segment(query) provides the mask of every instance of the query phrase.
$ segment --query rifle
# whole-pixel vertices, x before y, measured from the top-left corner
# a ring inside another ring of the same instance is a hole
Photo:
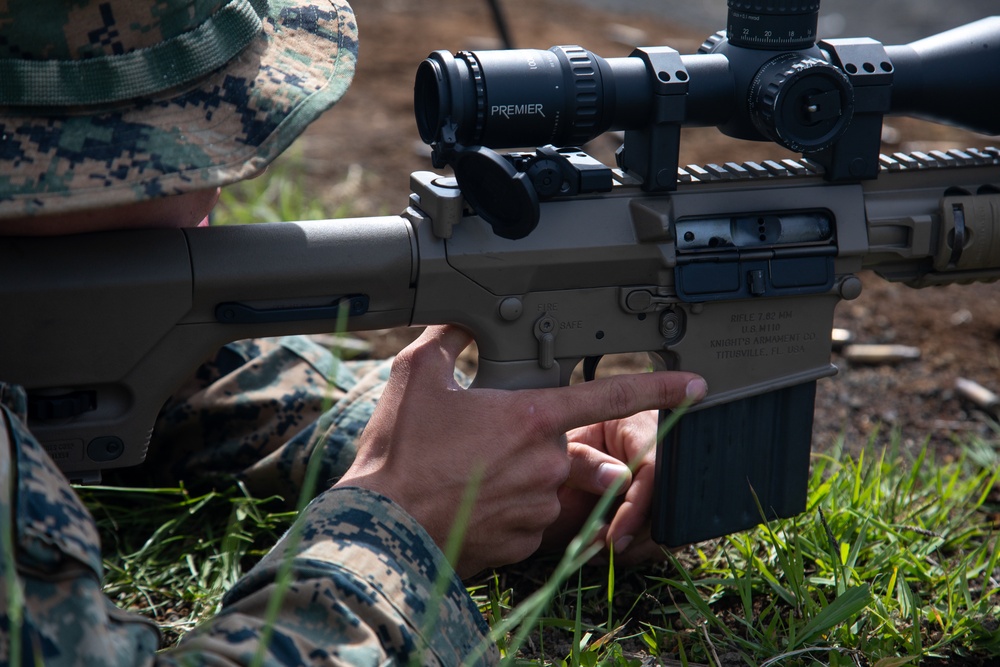
[[[1000,150],[992,148],[879,155],[882,118],[889,113],[919,116],[993,134],[1000,132],[1000,16],[905,45],[888,47],[868,38],[814,41],[818,3],[775,3],[769,14],[730,0],[729,26],[690,56],[659,46],[607,61],[579,47],[431,55],[416,71],[415,104],[420,136],[434,147],[434,165],[454,168],[454,178],[431,172],[414,172],[408,208],[394,216],[174,230],[134,230],[56,238],[0,239],[0,311],[6,314],[0,351],[0,379],[28,388],[30,428],[69,477],[94,481],[103,469],[141,464],[157,412],[173,390],[222,344],[239,338],[450,323],[473,331],[480,353],[475,385],[517,389],[563,385],[582,359],[588,378],[602,355],[648,351],[658,368],[693,370],[707,378],[710,392],[658,445],[654,539],[671,547],[728,533],[804,510],[816,380],[837,372],[830,362],[832,317],[838,301],[859,297],[863,268],[915,287],[1000,278]],[[800,159],[680,167],[677,156],[682,125],[715,125],[734,137],[775,141],[803,155]],[[574,146],[609,130],[625,131],[616,169],[607,168]],[[541,145],[537,150],[500,155],[491,149]]]

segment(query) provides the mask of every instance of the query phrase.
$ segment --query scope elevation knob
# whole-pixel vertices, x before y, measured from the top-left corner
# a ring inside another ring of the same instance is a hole
[[[820,0],[728,0],[727,38],[731,44],[745,48],[763,50],[803,50],[815,45]]]
[[[854,108],[853,88],[847,76],[836,67],[820,59],[789,53],[774,58],[759,69],[751,85],[748,101],[751,119],[757,130],[765,137],[795,152],[804,153],[819,151],[830,146],[843,134],[852,119]]]

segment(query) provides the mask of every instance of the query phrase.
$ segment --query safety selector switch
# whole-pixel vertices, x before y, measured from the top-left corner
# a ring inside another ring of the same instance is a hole
[[[546,370],[551,369],[555,363],[555,340],[558,329],[558,323],[551,315],[544,315],[535,322],[534,332],[538,342],[538,357],[539,367]]]

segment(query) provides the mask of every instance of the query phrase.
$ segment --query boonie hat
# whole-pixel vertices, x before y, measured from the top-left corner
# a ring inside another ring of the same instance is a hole
[[[357,53],[357,29],[351,8],[341,0],[0,0],[0,219],[105,207],[233,183],[256,173],[288,147],[304,128],[343,96],[354,73]]]

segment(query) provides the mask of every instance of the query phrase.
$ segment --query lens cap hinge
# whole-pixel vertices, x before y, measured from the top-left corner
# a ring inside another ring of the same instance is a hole
[[[492,226],[494,233],[503,238],[515,240],[528,235],[538,224],[540,217],[539,202],[555,197],[610,191],[613,187],[614,180],[610,169],[578,148],[547,145],[530,152],[501,154],[482,146],[469,147],[455,146],[449,161],[455,172],[455,178],[465,200],[480,217]]]
[[[476,213],[492,227],[495,234],[503,238],[514,240],[525,237],[537,226],[539,218],[539,198],[529,176],[520,171],[505,157],[485,147],[478,146],[463,148],[455,152],[452,162],[456,180],[463,196]]]

